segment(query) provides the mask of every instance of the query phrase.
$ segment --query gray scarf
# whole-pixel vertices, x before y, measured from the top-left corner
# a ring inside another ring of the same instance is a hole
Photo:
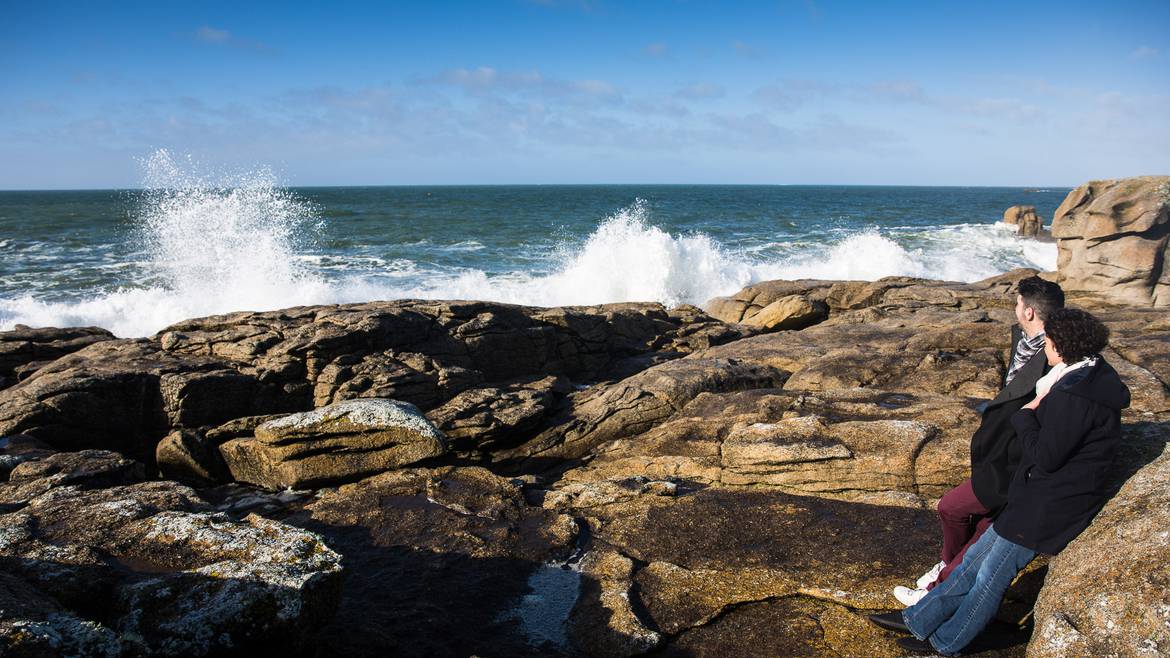
[[[1025,335],[1020,338],[1016,345],[1015,353],[1007,373],[1005,383],[1005,387],[1011,382],[1019,370],[1039,351],[1043,349],[1045,333],[1043,331],[1030,338]]]

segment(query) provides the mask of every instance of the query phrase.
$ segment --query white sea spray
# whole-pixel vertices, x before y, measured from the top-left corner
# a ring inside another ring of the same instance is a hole
[[[1011,227],[996,223],[964,223],[927,226],[842,226],[827,219],[819,234],[738,242],[699,231],[671,232],[658,223],[653,204],[639,199],[600,218],[589,235],[564,237],[557,248],[534,247],[549,236],[535,236],[524,262],[504,271],[487,271],[475,266],[490,241],[471,232],[442,248],[446,265],[432,263],[435,241],[421,236],[399,246],[415,245],[419,251],[393,257],[357,251],[324,254],[314,242],[320,222],[316,208],[278,185],[275,176],[264,170],[217,177],[196,173],[197,167],[161,150],[146,160],[146,188],[137,215],[145,281],[70,301],[47,301],[32,293],[0,299],[0,332],[21,323],[33,326],[102,326],[124,337],[149,335],[183,319],[243,310],[269,310],[291,306],[408,298],[469,299],[546,306],[636,301],[703,305],[713,297],[731,294],[746,285],[763,280],[812,278],[866,280],[897,275],[970,282],[1020,267],[1054,270],[1058,251],[1052,242],[1018,238]]]

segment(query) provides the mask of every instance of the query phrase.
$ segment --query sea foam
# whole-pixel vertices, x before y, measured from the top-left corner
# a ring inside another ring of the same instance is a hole
[[[567,239],[544,256],[539,270],[489,273],[471,267],[442,269],[405,259],[385,260],[365,254],[322,255],[314,252],[319,211],[278,185],[270,172],[260,171],[215,181],[196,174],[163,150],[147,160],[147,188],[137,215],[144,279],[137,286],[118,288],[73,302],[49,302],[30,296],[0,300],[0,331],[21,323],[34,326],[102,325],[120,336],[146,336],[182,319],[246,310],[269,310],[299,305],[407,298],[473,299],[545,306],[637,301],[700,304],[760,280],[809,278],[870,280],[895,275],[973,282],[1019,266],[1054,270],[1057,252],[1054,244],[1016,238],[1012,227],[1000,224],[959,224],[929,227],[873,227],[829,233],[819,239],[730,248],[704,233],[673,234],[654,225],[652,205],[640,199],[602,219],[588,236]],[[450,248],[456,252],[482,248],[471,234]]]

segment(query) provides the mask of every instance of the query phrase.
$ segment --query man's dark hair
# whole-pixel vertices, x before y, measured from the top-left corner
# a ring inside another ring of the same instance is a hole
[[[1108,344],[1109,330],[1106,326],[1088,312],[1073,308],[1063,308],[1054,310],[1045,322],[1045,333],[1052,341],[1054,347],[1065,363],[1072,364],[1088,357],[1097,355]]]
[[[1040,319],[1046,323],[1053,311],[1064,307],[1065,300],[1063,291],[1059,285],[1053,282],[1045,280],[1037,276],[1033,276],[1021,280],[1018,285],[1018,293],[1023,299],[1026,307],[1031,307]]]

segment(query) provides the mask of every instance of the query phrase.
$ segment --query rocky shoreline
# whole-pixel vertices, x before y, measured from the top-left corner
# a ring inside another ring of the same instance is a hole
[[[937,560],[936,498],[967,476],[969,437],[978,423],[977,403],[994,395],[1004,375],[1014,282],[1035,272],[1020,270],[967,285],[899,277],[875,281],[772,281],[696,307],[625,303],[588,307],[535,308],[483,302],[406,300],[237,313],[176,323],[149,339],[118,339],[99,329],[20,329],[0,335],[0,604],[0,645],[8,655],[248,655],[260,649],[296,655],[897,656],[891,636],[866,623],[866,613],[895,606],[889,592]],[[979,652],[986,656],[1147,655],[1170,652],[1169,540],[1170,334],[1163,262],[1169,223],[1167,177],[1088,184],[1070,194],[1053,224],[1070,303],[1096,312],[1113,331],[1107,357],[1135,393],[1113,479],[1119,491],[1086,533],[1053,561],[1038,561],[1016,582]]]

